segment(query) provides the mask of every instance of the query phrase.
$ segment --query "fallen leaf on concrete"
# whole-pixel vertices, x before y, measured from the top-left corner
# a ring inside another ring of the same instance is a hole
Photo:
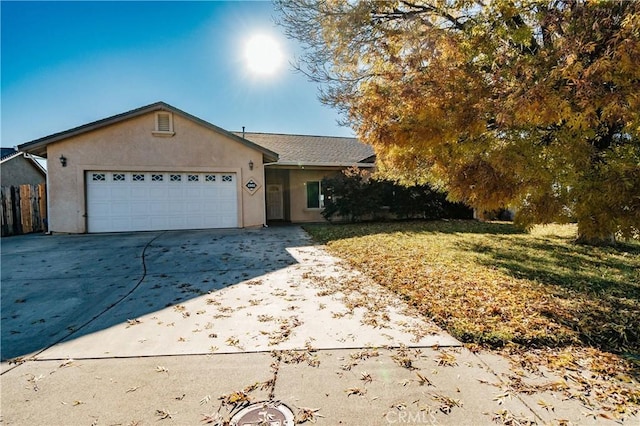
[[[167,419],[171,419],[173,418],[172,416],[176,413],[171,413],[166,410],[162,409],[158,409],[160,410],[156,410],[156,416],[160,417],[160,420]]]
[[[511,426],[526,426],[535,425],[536,422],[521,415],[515,415],[510,411],[505,409],[495,412],[493,417],[493,421],[504,425]]]
[[[242,390],[243,391],[235,391],[229,394],[222,395],[217,399],[221,400],[223,405],[236,405],[250,402],[250,396]]]
[[[418,378],[418,384],[421,386],[427,384],[425,385],[433,386],[433,385],[430,380],[418,372],[416,372],[416,374]]]
[[[127,324],[128,324],[126,328],[128,328],[135,325],[143,323],[142,322],[142,321],[138,319],[129,319],[127,320]]]
[[[347,394],[347,396],[355,395],[364,396],[366,393],[366,389],[364,389],[364,390],[357,387],[353,387],[345,390],[345,391]]]
[[[317,417],[325,417],[317,412],[321,409],[315,409],[303,407],[300,407],[297,413],[295,414],[294,419],[294,424],[300,424],[304,423],[308,421],[312,423],[316,423]]]
[[[169,370],[163,366],[157,365],[155,370],[156,372],[167,373],[168,375],[169,371]]]
[[[204,397],[199,401],[200,405],[203,405],[208,403],[209,401],[210,403],[211,396],[209,395],[207,395]]]
[[[432,398],[440,403],[439,410],[448,415],[453,407],[462,407],[460,400],[454,399],[442,394],[432,393]]]
[[[542,399],[537,400],[537,404],[543,408],[548,411],[555,411],[555,410],[554,406],[548,403]]]
[[[438,366],[455,366],[457,365],[456,358],[453,354],[447,352],[443,352],[438,354],[437,359],[436,361]]]
[[[203,414],[202,413],[203,418],[200,420],[205,424],[211,424],[215,423],[217,425],[225,425],[229,423],[224,422],[222,417],[218,412],[209,415]]]
[[[363,371],[362,373],[361,371],[361,376],[360,380],[364,381],[366,383],[371,383],[373,379],[370,373]]]
[[[74,361],[73,359],[67,359],[60,364],[58,368],[63,368],[68,367],[72,365]]]

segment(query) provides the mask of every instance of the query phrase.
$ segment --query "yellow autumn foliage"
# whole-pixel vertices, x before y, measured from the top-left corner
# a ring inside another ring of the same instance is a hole
[[[577,221],[579,236],[588,241],[609,241],[611,237],[640,238],[640,45],[640,2],[575,0],[541,1],[495,0],[487,3],[468,0],[373,1],[333,0],[327,3],[308,0],[276,0],[281,16],[280,21],[290,36],[299,39],[306,48],[298,66],[313,80],[321,84],[323,101],[342,110],[361,140],[375,148],[380,175],[409,184],[429,182],[448,191],[451,201],[462,201],[481,210],[515,206],[518,223],[528,228],[537,223]]]

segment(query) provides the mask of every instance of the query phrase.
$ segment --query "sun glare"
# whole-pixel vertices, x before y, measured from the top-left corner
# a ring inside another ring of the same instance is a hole
[[[244,52],[246,63],[250,72],[259,75],[272,75],[279,69],[283,61],[283,54],[279,44],[274,38],[263,34],[258,34],[251,37],[246,43]]]

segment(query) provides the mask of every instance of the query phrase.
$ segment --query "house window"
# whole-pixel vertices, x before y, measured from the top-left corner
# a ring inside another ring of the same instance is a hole
[[[137,182],[144,181],[145,179],[143,178],[145,178],[144,174],[133,174],[132,177],[132,181]]]
[[[214,175],[206,175],[205,177],[205,181],[208,182],[215,182],[216,180],[216,176]]]
[[[114,173],[113,176],[113,181],[117,182],[124,181],[125,181],[125,174],[123,173]]]
[[[180,182],[181,180],[181,175],[177,174],[171,174],[170,177],[170,181],[173,182]]]
[[[163,181],[163,175],[161,174],[152,174],[152,181],[156,182],[159,181]]]
[[[318,181],[306,181],[307,204],[307,208],[324,208],[324,198],[321,192],[321,183]]]
[[[173,121],[173,117],[171,113],[167,112],[157,112],[155,118],[155,128],[153,132],[154,136],[174,136]]]

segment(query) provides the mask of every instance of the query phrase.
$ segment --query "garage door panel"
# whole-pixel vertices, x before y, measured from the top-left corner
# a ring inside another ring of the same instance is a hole
[[[134,172],[87,172],[87,211],[89,232],[110,232],[144,230],[188,229],[237,227],[237,197],[235,181],[235,174],[156,172]]]

